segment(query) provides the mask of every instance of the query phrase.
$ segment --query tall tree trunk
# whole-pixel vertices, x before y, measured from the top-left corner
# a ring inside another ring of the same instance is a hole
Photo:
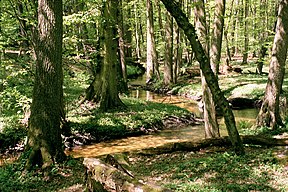
[[[248,45],[249,41],[248,32],[248,21],[249,5],[249,0],[245,0],[244,9],[244,48],[243,59],[242,63],[245,64],[247,64],[248,56]]]
[[[125,54],[125,56],[128,62],[132,62],[132,37],[131,22],[128,21],[123,23],[124,35]],[[121,6],[122,10],[124,6],[127,7],[126,13],[128,15],[124,17],[131,18],[132,18],[131,7],[130,5],[126,5],[129,4],[132,1],[130,0],[125,4]],[[123,10],[122,11],[123,13]]]
[[[136,47],[136,51],[137,61],[140,62],[141,56],[141,49],[140,42],[139,27],[139,21],[140,23],[138,16],[139,18],[138,13],[137,3],[135,3],[134,5],[134,9],[135,23],[134,21],[135,25],[134,27],[135,29],[135,37]]]
[[[126,56],[131,57],[133,57],[132,56],[129,50],[127,56],[125,53],[124,34],[123,14],[123,7],[122,0],[119,0],[119,4],[118,13],[119,11],[118,19],[117,24],[118,22],[118,32],[119,36],[118,38],[119,50],[118,55],[119,53],[119,57],[121,68],[119,71],[120,76],[119,74],[118,80],[120,84],[120,91],[122,92],[126,92],[128,91],[127,78],[127,70],[126,66],[127,62]],[[129,46],[128,50],[131,49],[131,46],[129,42]]]
[[[279,105],[279,100],[280,92],[282,87],[283,79],[285,71],[285,63],[287,55],[288,37],[288,0],[281,0],[279,8],[277,23],[276,30],[272,51],[272,57],[270,62],[268,80],[266,88],[264,100],[263,102],[256,121],[257,126],[269,126],[273,128],[271,129],[275,129],[279,126],[282,126],[283,124],[280,114]]]
[[[63,111],[63,82],[62,59],[62,22],[62,0],[38,0],[38,23],[37,40],[34,44],[36,45],[35,49],[36,53],[36,69],[34,87],[33,92],[28,134],[28,149],[32,149],[26,165],[27,169],[36,164],[42,165],[42,169],[51,166],[51,164],[64,160],[65,156],[62,145],[60,126],[60,121]]]
[[[236,53],[237,56],[238,52],[238,37],[237,33],[238,34],[236,29],[239,28],[239,17],[240,13],[239,15],[240,10],[239,6],[240,6],[239,0],[235,0],[235,4],[233,14],[232,28],[231,33],[231,54],[232,58]]]
[[[118,62],[117,59],[117,53],[118,43],[116,38],[117,36],[117,29],[116,25],[118,16],[117,11],[119,4],[118,0],[108,0],[105,4],[104,12],[104,16],[106,20],[106,26],[104,34],[104,49],[105,53],[103,67],[101,70],[101,77],[102,85],[100,89],[101,90],[100,109],[104,111],[115,108],[120,107],[124,105],[120,99],[118,94],[117,81],[116,76],[117,78],[117,68],[116,66]]]
[[[229,65],[229,64],[231,61],[232,60],[231,55],[231,50],[229,45],[229,41],[228,34],[230,28],[229,28],[231,24],[233,27],[233,22],[234,22],[233,18],[234,6],[234,0],[232,0],[230,4],[230,12],[228,16],[227,15],[227,19],[224,31],[224,36],[226,44],[226,57],[227,55],[225,65]]]
[[[174,18],[178,24],[178,26],[182,28],[185,34],[189,40],[194,53],[197,60],[200,64],[201,69],[208,85],[212,93],[214,101],[217,101],[218,106],[219,106],[223,113],[226,126],[231,142],[234,147],[235,152],[238,154],[245,154],[244,149],[242,141],[237,130],[234,116],[228,102],[220,88],[218,83],[217,78],[210,67],[209,61],[201,44],[198,39],[194,26],[190,23],[186,15],[184,14],[179,5],[175,0],[161,0],[164,4],[166,8],[171,14]]]
[[[260,35],[259,43],[258,43],[260,46],[259,54],[257,62],[256,73],[261,75],[264,63],[265,56],[267,55],[267,36],[268,38],[267,29],[266,31],[268,23],[266,23],[266,15],[268,10],[267,9],[267,4],[266,0],[259,0],[260,7],[258,8],[260,9],[259,12],[260,21],[262,24],[264,20],[264,26],[261,27],[262,31],[263,30]]]
[[[118,40],[117,38],[118,34],[117,27],[116,23],[118,22],[118,12],[119,0],[109,0],[104,3],[104,7],[103,16],[105,19],[105,27],[103,27],[104,51],[104,56],[103,60],[101,59],[99,63],[100,67],[97,72],[91,85],[87,88],[85,100],[92,100],[100,104],[100,109],[103,111],[107,111],[107,110],[125,106],[118,96],[119,91],[117,81],[117,76],[121,73],[117,70],[121,70],[118,60],[117,49],[118,51]]]
[[[146,83],[150,82],[152,79],[154,74],[156,74],[156,76],[159,80],[160,78],[159,67],[158,65],[156,48],[155,44],[154,33],[153,11],[153,8],[151,0],[147,0],[146,2],[147,10],[147,54],[146,73]]]
[[[225,6],[225,0],[215,0],[215,14],[213,26],[213,29],[211,37],[210,57],[210,62],[212,69],[217,77],[219,70],[219,66],[221,57],[221,53],[222,41],[224,24]]]
[[[205,128],[205,138],[212,138],[219,137],[219,135],[220,137],[218,124],[216,116],[215,104],[214,104],[211,92],[207,84],[203,73],[201,69],[202,92],[204,94],[202,95],[203,109]],[[195,5],[194,9],[195,15],[195,26],[197,33],[198,31],[198,36],[201,43],[204,47],[206,56],[210,55],[209,54],[209,40],[207,24],[206,19],[206,13],[204,4],[204,0],[195,0]]]
[[[182,62],[182,50],[181,41],[182,35],[181,37],[180,29],[177,24],[177,23],[174,22],[175,40],[174,56],[173,73],[173,83],[176,84],[177,82],[179,69]]]
[[[173,18],[167,10],[166,15],[166,22],[165,29],[166,33],[165,52],[164,71],[164,84],[167,85],[171,85],[169,84],[173,83]]]

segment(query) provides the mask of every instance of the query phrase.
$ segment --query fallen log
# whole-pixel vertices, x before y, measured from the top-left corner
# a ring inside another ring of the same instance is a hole
[[[159,147],[155,148],[150,148],[139,150],[138,153],[145,155],[159,154],[170,153],[178,151],[199,151],[200,149],[204,149],[210,147],[228,147],[232,146],[232,144],[228,136],[225,136],[225,137],[206,139],[201,140],[196,142],[183,142],[169,143]],[[288,146],[288,138],[282,138],[284,139],[276,138],[272,138],[261,136],[247,135],[243,135],[245,136],[241,136],[242,142],[243,140],[243,144],[254,145],[258,145],[267,147],[278,146]]]
[[[86,168],[86,176],[85,180],[87,189],[88,191],[99,192],[171,192],[171,191],[149,183],[145,183],[142,181],[137,179],[131,172],[127,170],[127,162],[122,163],[123,159],[119,161],[112,155],[107,155],[104,161],[99,159],[93,158],[85,158],[83,163]]]

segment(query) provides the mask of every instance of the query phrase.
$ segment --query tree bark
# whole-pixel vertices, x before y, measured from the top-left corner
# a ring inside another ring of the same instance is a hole
[[[127,55],[128,57],[132,57],[132,56],[130,52],[132,51],[126,51],[130,54],[125,54],[125,50],[124,33],[123,13],[123,7],[122,0],[119,0],[118,17],[118,32],[119,36],[118,41],[119,50],[118,52],[121,68],[119,71],[118,80],[118,84],[120,84],[120,91],[123,92],[128,92],[128,86],[127,81],[128,83],[127,76],[127,67],[126,69],[127,61]],[[130,50],[131,45],[131,41],[127,46],[129,47],[128,50]],[[132,34],[130,33],[129,33],[130,35]]]
[[[119,78],[119,73],[121,73],[121,68],[118,59],[118,40],[117,38],[118,34],[117,25],[119,13],[118,11],[119,1],[115,0],[110,0],[105,2],[104,7],[103,16],[105,19],[105,27],[103,26],[104,31],[102,32],[104,41],[104,59],[100,58],[99,68],[97,72],[91,85],[87,88],[86,92],[86,96],[84,100],[92,100],[97,103],[100,103],[100,108],[102,111],[106,111],[110,109],[114,109],[120,107],[125,107],[124,103],[120,99],[118,94],[119,92],[117,81]],[[100,44],[102,43],[100,40]]]
[[[137,3],[134,3],[134,11],[135,27],[134,25],[135,31],[135,37],[136,49],[137,61],[140,62],[141,56],[141,49],[140,42],[139,27],[139,22],[140,22],[138,18],[139,16],[138,17],[138,12]]]
[[[202,92],[203,111],[205,127],[205,138],[211,138],[218,137],[220,136],[218,124],[216,116],[215,104],[214,103],[211,92],[207,84],[203,73],[201,69]],[[206,19],[206,15],[204,3],[204,0],[197,0],[199,1],[195,1],[195,6],[194,10],[195,14],[195,27],[197,32],[198,30],[198,36],[200,41],[205,48],[205,54],[209,56],[209,39],[207,25]]]
[[[116,66],[118,62],[117,59],[117,51],[118,45],[117,38],[117,29],[116,25],[117,21],[117,9],[119,5],[117,0],[109,0],[105,3],[104,12],[104,16],[106,19],[106,26],[104,34],[104,51],[105,53],[103,67],[101,70],[101,76],[102,86],[96,88],[101,89],[100,109],[104,111],[122,106],[125,106],[120,99],[118,94],[117,81],[117,68]]]
[[[155,44],[154,33],[153,11],[153,8],[151,0],[147,0],[146,2],[147,10],[147,53],[146,72],[146,83],[150,82],[153,78],[154,73],[159,80],[160,78],[159,67],[158,65],[156,48]]]
[[[215,3],[216,3],[215,8],[215,17],[213,25],[213,29],[211,37],[210,57],[210,64],[214,73],[216,76],[217,77],[219,71],[219,67],[221,56],[222,41],[224,24],[225,8],[225,0],[216,0]]]
[[[173,18],[167,10],[166,12],[166,22],[165,29],[166,33],[165,52],[164,71],[164,85],[171,85],[169,84],[173,83]]]
[[[32,149],[28,160],[26,164],[26,168],[29,169],[36,164],[41,165],[43,169],[50,166],[54,163],[64,160],[65,156],[62,145],[60,126],[60,122],[63,111],[63,82],[62,59],[62,35],[63,31],[62,24],[62,0],[38,0],[38,23],[37,40],[33,43],[36,45],[35,49],[36,55],[36,69],[33,93],[32,99],[31,112],[28,134],[28,144],[27,149]]]
[[[249,0],[245,0],[244,11],[244,48],[243,59],[242,63],[245,64],[247,64],[248,56],[248,45],[249,41],[248,32],[248,22],[249,6]]]
[[[214,101],[217,101],[218,105],[222,111],[224,116],[226,126],[229,136],[237,154],[244,154],[244,148],[236,126],[235,119],[232,111],[227,100],[219,87],[217,79],[215,75],[210,67],[209,61],[201,44],[198,38],[194,27],[189,21],[185,14],[182,11],[178,3],[173,0],[161,0],[164,4],[166,8],[174,18],[178,24],[179,27],[182,28],[185,34],[189,40],[194,53],[197,60],[200,64],[200,67],[205,77],[207,83],[212,93]]]
[[[257,117],[256,124],[258,127],[263,126],[269,126],[275,129],[279,126],[283,126],[284,125],[281,118],[280,114],[279,105],[279,98],[285,72],[285,63],[287,55],[288,39],[288,0],[281,0],[279,8],[277,23],[276,30],[272,51],[272,57],[270,62],[268,80],[265,92],[265,96],[261,108]]]

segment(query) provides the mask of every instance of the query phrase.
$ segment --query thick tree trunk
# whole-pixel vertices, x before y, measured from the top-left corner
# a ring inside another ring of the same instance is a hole
[[[117,28],[116,24],[118,20],[118,14],[117,10],[119,1],[115,0],[110,0],[105,2],[104,13],[103,17],[106,19],[105,26],[103,34],[104,34],[104,54],[103,63],[102,61],[99,63],[100,67],[99,71],[96,74],[92,83],[86,91],[86,95],[85,100],[92,100],[100,104],[100,109],[105,111],[119,107],[124,107],[123,103],[120,99],[118,94],[119,92],[117,81],[117,75],[121,72],[121,68],[119,65],[117,52],[118,50]]]
[[[200,64],[200,67],[205,77],[207,83],[212,93],[214,101],[217,101],[218,105],[222,111],[224,116],[226,126],[229,136],[237,154],[244,154],[244,148],[235,123],[235,119],[232,111],[227,100],[219,87],[217,79],[215,75],[210,67],[209,61],[201,44],[196,34],[194,26],[190,24],[188,19],[179,6],[179,4],[173,0],[161,0],[164,4],[166,8],[171,14],[175,19],[179,27],[183,29],[183,30],[190,42],[196,58]]]
[[[65,156],[62,145],[60,126],[60,121],[63,111],[63,82],[62,59],[62,0],[38,0],[38,29],[37,40],[34,44],[36,45],[35,49],[36,53],[36,69],[34,86],[32,99],[31,112],[28,134],[28,149],[32,149],[26,165],[27,169],[36,164],[42,165],[43,168],[49,167],[52,164],[63,160]]]
[[[103,67],[101,71],[101,76],[102,86],[98,87],[101,91],[100,108],[104,111],[122,106],[125,106],[120,99],[118,94],[117,81],[117,68],[116,66],[118,62],[117,59],[117,53],[118,43],[116,38],[117,36],[117,29],[116,25],[117,21],[117,9],[119,5],[117,0],[108,0],[105,4],[104,16],[106,19],[106,26],[104,34],[104,49],[105,53]]]
[[[264,100],[258,115],[257,118],[257,123],[256,121],[257,126],[269,126],[273,128],[271,129],[276,129],[278,126],[282,126],[283,124],[280,114],[279,105],[279,98],[285,72],[285,63],[287,55],[288,39],[288,0],[281,0],[279,8],[278,17],[275,36],[272,51],[272,57],[270,62],[268,80],[266,88]]]
[[[203,96],[202,94],[203,109],[205,128],[205,138],[209,138],[218,137],[220,136],[218,124],[216,116],[215,104],[214,104],[211,92],[207,84],[204,76],[202,70],[201,72],[202,90]],[[199,1],[195,1],[195,6],[194,10],[195,14],[195,27],[198,34],[199,39],[204,46],[206,55],[209,55],[209,39],[207,25],[206,19],[206,15],[204,3],[204,0],[197,0]]]

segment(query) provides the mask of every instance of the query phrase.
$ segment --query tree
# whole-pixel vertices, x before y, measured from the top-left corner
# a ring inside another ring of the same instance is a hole
[[[56,162],[64,160],[65,156],[62,145],[60,125],[60,121],[63,116],[63,85],[62,56],[62,0],[38,0],[38,28],[35,43],[34,41],[36,56],[36,69],[33,93],[28,134],[28,144],[27,148],[32,150],[26,165],[28,169],[32,166],[36,164],[42,165],[42,168],[45,168]]]
[[[119,7],[118,24],[118,30],[119,38],[118,36],[119,49],[118,53],[121,66],[121,70],[119,70],[118,80],[119,78],[121,83],[120,87],[122,90],[120,91],[126,92],[128,91],[127,78],[127,69],[126,65],[127,63],[127,59],[125,53],[125,47],[124,36],[124,32],[123,13],[123,7],[122,0],[119,0]],[[130,51],[126,51],[129,53],[127,57],[131,57],[131,55]],[[131,47],[131,45],[128,46]],[[128,50],[130,50],[129,48]]]
[[[223,93],[219,87],[217,79],[215,75],[210,67],[208,57],[207,57],[203,48],[198,38],[194,27],[189,21],[186,15],[184,14],[179,5],[175,0],[161,0],[167,9],[177,22],[179,27],[182,28],[185,34],[189,40],[194,53],[197,60],[200,64],[200,67],[205,77],[205,79],[212,93],[214,101],[217,101],[218,106],[219,106],[223,113],[226,126],[231,142],[234,147],[235,152],[238,154],[245,154],[243,144],[236,127],[235,120],[233,113],[226,98],[225,98]]]
[[[225,0],[215,0],[215,13],[212,33],[211,38],[210,57],[210,62],[212,69],[214,72],[217,77],[219,71],[219,67],[221,56],[222,41],[224,24],[225,8],[225,4],[226,4]]]
[[[244,9],[244,47],[243,60],[242,62],[243,64],[247,64],[248,54],[248,45],[249,41],[247,40],[249,40],[248,33],[248,22],[249,6],[249,0],[245,0]]]
[[[120,99],[118,94],[117,75],[117,69],[120,69],[119,65],[117,52],[118,47],[117,30],[118,13],[117,9],[119,5],[117,0],[109,0],[104,3],[104,21],[103,25],[104,31],[104,55],[103,62],[100,63],[100,72],[96,76],[94,80],[90,86],[86,91],[86,99],[90,100],[94,100],[95,102],[100,103],[100,110],[105,111],[115,108],[124,106],[123,102]]]
[[[285,63],[287,55],[288,37],[288,0],[281,0],[279,7],[277,23],[276,28],[276,32],[272,49],[272,55],[269,68],[268,82],[267,82],[264,99],[256,121],[257,126],[269,126],[273,128],[271,129],[275,129],[279,126],[282,126],[283,124],[280,114],[279,105],[279,98],[284,76],[285,70]]]
[[[146,2],[147,10],[147,53],[146,72],[146,83],[147,83],[152,80],[154,74],[156,74],[157,78],[160,79],[159,66],[158,67],[157,54],[155,45],[154,32],[153,12],[153,8],[151,0],[147,0]]]
[[[205,128],[205,138],[211,138],[218,137],[220,136],[219,131],[218,124],[216,116],[215,104],[214,104],[211,92],[206,82],[205,77],[201,69],[202,94],[203,93],[202,97],[203,107],[204,120]],[[209,40],[207,24],[206,19],[206,13],[204,4],[204,0],[199,0],[195,1],[195,6],[194,10],[195,14],[195,26],[200,41],[204,47],[205,53],[207,57],[209,54]]]
[[[166,33],[165,52],[164,71],[164,84],[166,85],[171,85],[169,84],[173,83],[173,18],[168,11],[167,13],[166,11],[166,24],[165,29]]]

